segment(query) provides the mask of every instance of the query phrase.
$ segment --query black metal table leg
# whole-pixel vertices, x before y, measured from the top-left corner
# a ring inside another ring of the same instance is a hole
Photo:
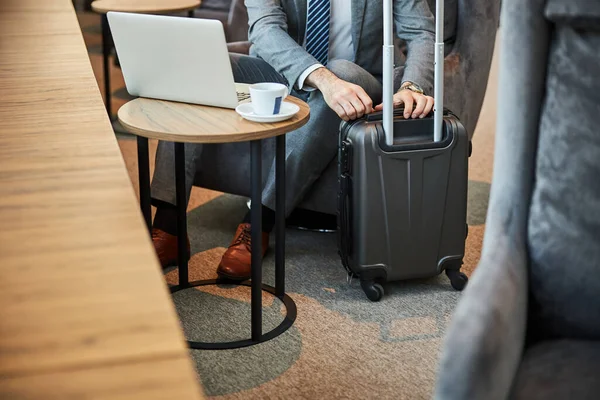
[[[262,236],[262,149],[262,140],[256,140],[251,142],[251,236],[252,249],[251,256],[251,322],[252,340],[259,341],[262,335]]]
[[[193,18],[194,16],[194,10],[189,10],[188,12],[188,16],[189,18]]]
[[[110,68],[109,61],[111,46],[111,41],[110,28],[108,22],[107,15],[102,13],[101,20],[102,39],[103,59],[104,87],[105,89],[105,104],[108,115],[112,119],[111,97],[110,72]]]
[[[277,297],[282,298],[285,294],[285,203],[285,165],[286,139],[285,135],[276,136],[276,214],[275,227],[276,231],[275,268],[275,292]]]
[[[189,347],[193,349],[223,350],[241,348],[254,345],[268,341],[280,335],[289,329],[294,323],[297,316],[297,308],[291,297],[285,294],[284,283],[284,238],[285,220],[284,216],[285,182],[285,138],[282,136],[277,138],[276,188],[277,192],[276,233],[277,238],[276,249],[276,288],[262,283],[262,167],[262,144],[260,140],[251,142],[252,205],[251,216],[252,263],[251,282],[236,282],[219,279],[204,280],[189,282],[188,270],[187,235],[187,220],[186,216],[187,198],[185,183],[185,148],[183,143],[175,143],[175,157],[178,245],[179,284],[170,287],[171,293],[195,287],[223,284],[231,284],[251,287],[251,338],[227,342],[201,342],[188,340]],[[262,291],[268,292],[281,300],[286,308],[286,315],[282,322],[275,328],[263,334],[262,329]],[[144,141],[137,141],[141,149],[138,154],[144,153]]]
[[[147,227],[150,233],[152,224],[151,217],[151,204],[150,181],[149,153],[148,144],[148,139],[144,137],[138,136],[137,139],[138,165],[139,186],[140,194],[140,202],[141,210],[145,220]]]
[[[179,287],[189,287],[187,239],[187,217],[186,213],[187,207],[187,197],[185,183],[185,150],[184,143],[174,143],[175,151],[175,179],[176,191],[177,213],[177,230],[178,260],[179,282]]]

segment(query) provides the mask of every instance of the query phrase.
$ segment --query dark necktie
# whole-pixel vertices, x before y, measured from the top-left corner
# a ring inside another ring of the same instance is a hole
[[[309,0],[308,6],[307,19],[306,44],[306,50],[322,64],[326,66],[328,58],[329,41],[330,5],[330,0]]]

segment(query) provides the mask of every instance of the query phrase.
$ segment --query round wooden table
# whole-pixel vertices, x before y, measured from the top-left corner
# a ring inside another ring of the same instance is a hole
[[[275,258],[275,287],[262,284],[262,256],[260,252],[252,252],[251,280],[240,284],[251,287],[251,339],[228,342],[208,343],[188,340],[190,347],[196,349],[228,349],[244,347],[264,342],[278,336],[292,326],[296,317],[296,305],[285,291],[285,134],[302,126],[309,120],[309,108],[306,103],[289,95],[286,100],[298,105],[300,109],[296,115],[286,121],[268,124],[251,122],[244,119],[233,110],[229,109],[142,98],[130,101],[118,110],[118,119],[124,128],[137,136],[140,191],[140,204],[149,231],[151,231],[151,206],[148,138],[174,142],[175,160],[175,179],[177,211],[179,283],[171,288],[171,293],[193,287],[232,282],[220,279],[189,282],[186,238],[187,230],[185,175],[185,143],[223,143],[249,141],[251,154],[251,241],[255,249],[262,248],[261,204],[262,182],[262,140],[273,138],[276,142],[276,187]],[[262,332],[262,290],[272,294],[282,301],[287,311],[286,316],[280,325],[266,333]]]
[[[200,6],[202,0],[97,0],[91,3],[92,10],[98,13],[105,14],[110,11],[130,12],[134,13],[157,14],[169,14],[188,11],[192,11]]]
[[[102,43],[103,55],[103,67],[105,94],[105,105],[108,113],[112,121],[112,95],[110,83],[110,73],[109,58],[111,50],[113,46],[108,20],[106,14],[111,11],[150,14],[171,14],[188,11],[188,17],[193,17],[193,11],[200,6],[202,0],[96,0],[91,3],[91,7],[94,12],[101,14]]]

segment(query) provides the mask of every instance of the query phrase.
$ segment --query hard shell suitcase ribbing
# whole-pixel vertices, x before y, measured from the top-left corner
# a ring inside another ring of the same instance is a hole
[[[455,115],[443,108],[443,0],[438,0],[436,5],[435,96],[434,116],[421,119],[404,119],[402,109],[392,110],[393,82],[393,44],[392,39],[391,0],[385,0],[384,5],[384,36],[383,113],[374,113],[360,119],[341,124],[338,159],[338,243],[342,263],[350,276],[357,276],[368,298],[373,301],[379,301],[384,293],[382,284],[386,282],[435,276],[445,270],[455,290],[463,290],[468,278],[460,271],[465,249],[468,167],[471,145],[464,127]]]

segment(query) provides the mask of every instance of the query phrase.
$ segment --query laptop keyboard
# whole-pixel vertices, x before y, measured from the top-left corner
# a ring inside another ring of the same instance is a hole
[[[249,93],[241,92],[237,92],[237,97],[240,102],[250,98],[250,94]]]

